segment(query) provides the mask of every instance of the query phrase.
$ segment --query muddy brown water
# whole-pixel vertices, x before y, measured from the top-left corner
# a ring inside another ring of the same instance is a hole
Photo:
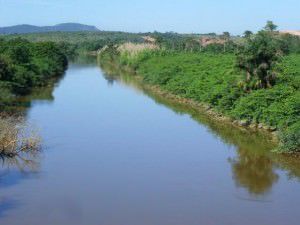
[[[146,90],[127,76],[112,76],[102,71],[96,63],[87,64],[82,62],[71,64],[65,76],[53,88],[46,88],[35,93],[30,100],[30,106],[26,111],[26,118],[28,122],[36,125],[43,139],[43,152],[36,155],[11,159],[2,159],[0,166],[0,225],[184,225],[298,225],[300,220],[300,160],[294,157],[277,156],[269,152],[274,146],[268,140],[268,136],[234,128],[212,120],[192,110],[158,96]]]

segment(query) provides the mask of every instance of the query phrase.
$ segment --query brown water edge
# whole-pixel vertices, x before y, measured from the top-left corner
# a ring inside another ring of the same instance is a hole
[[[266,193],[270,190],[272,186],[280,178],[274,170],[279,169],[285,170],[289,178],[300,179],[300,154],[280,154],[273,151],[278,145],[278,140],[276,132],[271,132],[267,130],[248,126],[247,127],[239,126],[235,121],[216,112],[212,109],[203,104],[196,103],[195,101],[179,97],[169,93],[156,86],[145,84],[140,76],[136,75],[130,68],[121,68],[113,63],[102,63],[99,59],[99,65],[105,73],[105,78],[111,82],[118,82],[123,83],[150,97],[158,104],[164,105],[171,109],[178,114],[187,114],[201,125],[205,125],[207,129],[222,141],[223,143],[237,146],[237,156],[233,158],[228,158],[228,161],[231,165],[234,178],[237,186],[246,187],[251,194],[258,195]]]

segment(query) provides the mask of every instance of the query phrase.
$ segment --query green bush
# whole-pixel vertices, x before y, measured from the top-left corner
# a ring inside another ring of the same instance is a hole
[[[281,143],[279,147],[278,151],[283,152],[290,152],[299,151],[300,147],[300,122],[298,119],[298,121],[280,134]]]
[[[67,59],[62,49],[60,49],[59,45],[51,42],[35,43],[30,43],[29,41],[18,38],[17,39],[7,40],[0,40],[0,89],[1,93],[0,95],[1,105],[7,102],[7,96],[20,95],[26,94],[29,92],[35,87],[44,85],[50,78],[61,75],[65,71],[67,64]],[[8,92],[12,92],[9,95]]]

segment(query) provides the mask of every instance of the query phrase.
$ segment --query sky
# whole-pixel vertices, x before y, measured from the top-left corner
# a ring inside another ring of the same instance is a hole
[[[97,26],[100,30],[139,32],[156,31],[166,32],[171,31],[182,33],[206,33],[213,32],[220,33],[227,31],[233,34],[241,34],[246,30],[256,31],[262,28],[267,20],[271,20],[278,25],[281,30],[300,30],[300,0],[146,0],[37,0],[0,0],[0,27],[21,24],[44,25],[51,25],[68,22],[75,22]]]

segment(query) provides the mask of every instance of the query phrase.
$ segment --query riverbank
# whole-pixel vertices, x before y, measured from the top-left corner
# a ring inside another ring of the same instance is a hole
[[[6,107],[13,104],[16,98],[30,94],[34,88],[39,87],[47,86],[48,82],[51,80],[61,76],[67,68],[68,62],[65,52],[56,44],[51,42],[35,43],[28,42],[27,40],[19,39],[7,40],[9,41],[1,40],[0,41],[0,111],[6,111]]]
[[[251,215],[266,215],[260,221],[266,224],[274,224],[273,221],[289,221],[289,225],[294,225],[298,213],[289,209],[283,220],[280,216],[274,218],[273,211],[283,211],[289,207],[290,202],[299,200],[299,158],[272,153],[265,137],[259,132],[252,132],[247,129],[236,129],[213,120],[187,107],[168,101],[163,97],[142,91],[142,86],[132,84],[138,76],[120,76],[115,72],[116,79],[108,75],[96,65],[81,61],[70,64],[64,78],[56,84],[52,92],[41,87],[41,92],[34,94],[33,104],[26,111],[26,122],[38,126],[42,140],[42,151],[32,155],[26,153],[26,161],[11,162],[21,157],[8,158],[0,165],[3,171],[9,166],[9,172],[1,178],[4,183],[10,183],[1,192],[3,197],[18,196],[23,200],[14,208],[10,208],[0,220],[0,224],[22,224],[22,220],[30,223],[53,225],[51,218],[45,221],[43,216],[36,216],[34,222],[28,211],[35,212],[40,209],[37,215],[44,215],[49,205],[59,205],[62,215],[69,210],[62,195],[72,190],[71,198],[81,196],[85,214],[83,220],[95,224],[99,223],[99,219],[93,211],[95,205],[102,201],[105,218],[101,217],[100,222],[110,223],[111,217],[106,212],[114,211],[119,205],[118,212],[128,208],[136,209],[140,208],[145,212],[149,212],[147,219],[152,222],[153,215],[158,218],[163,212],[164,216],[156,223],[167,224],[174,215],[185,207],[186,211],[179,219],[180,224],[193,224],[188,218],[202,218],[206,215],[217,215],[216,223],[224,220],[224,210],[215,211],[215,206],[234,202],[226,213],[232,215],[241,208],[240,214],[247,215],[251,209]],[[127,217],[126,223],[144,223],[138,220],[135,211],[120,215],[119,225]],[[194,205],[199,205],[206,197],[216,196],[214,201],[207,200],[208,206],[206,211],[193,210]],[[48,98],[51,93],[52,99],[39,100],[39,95]],[[170,202],[177,208],[170,213]],[[82,183],[90,183],[92,179],[94,183],[86,188]],[[78,179],[78,174],[89,174],[82,179]],[[75,223],[71,217],[67,223]],[[23,166],[28,174],[23,175]],[[116,191],[121,195],[115,199]],[[41,198],[44,205],[39,207]],[[127,187],[120,191],[118,187]],[[61,223],[66,222],[63,216]],[[8,182],[17,178],[16,182]],[[238,221],[235,225],[241,223],[245,221]],[[295,218],[292,221],[285,218]],[[246,222],[252,219],[246,218]]]
[[[33,94],[34,89],[41,87],[45,90],[51,89],[52,84],[63,75],[67,68],[68,64],[66,53],[61,50],[57,44],[51,42],[35,43],[31,43],[21,38],[9,40],[0,40],[0,157],[13,157],[22,153],[35,151],[40,148],[40,140],[37,133],[31,132],[32,126],[27,124],[23,120],[24,109],[30,106],[29,96]]]
[[[119,83],[122,85],[128,86],[148,96],[155,101],[156,104],[166,106],[178,115],[188,115],[201,126],[205,126],[205,129],[217,137],[219,137],[222,142],[231,145],[236,146],[238,154],[241,154],[241,157],[248,166],[245,165],[245,173],[251,177],[255,177],[259,180],[265,180],[265,178],[259,178],[262,170],[260,163],[264,161],[266,164],[264,168],[271,162],[278,166],[287,170],[290,177],[298,179],[300,176],[299,164],[300,154],[278,154],[270,150],[277,148],[278,144],[277,137],[272,132],[261,129],[240,126],[235,123],[229,118],[225,118],[220,114],[207,112],[212,110],[204,107],[204,105],[198,104],[187,99],[183,99],[179,97],[166,92],[157,87],[155,87],[144,82],[141,76],[136,76],[130,68],[126,67],[121,67],[111,62],[110,63],[99,60],[99,64],[101,68],[105,73],[105,78],[113,83]],[[253,169],[253,171],[249,173],[248,172]],[[253,176],[249,174],[254,173]]]
[[[122,76],[130,77],[131,81],[134,80],[135,86],[139,86],[142,90],[157,98],[163,99],[168,102],[172,104],[177,104],[184,107],[187,107],[197,113],[208,116],[212,120],[218,123],[226,125],[243,131],[248,130],[252,132],[259,131],[264,133],[265,137],[269,136],[267,139],[275,144],[278,144],[278,136],[276,131],[272,131],[269,127],[265,126],[257,127],[259,126],[250,126],[246,125],[241,121],[234,120],[230,117],[226,116],[215,110],[207,104],[195,101],[195,100],[182,97],[178,95],[173,94],[170,92],[163,89],[157,85],[151,85],[144,81],[142,77],[137,75],[135,71],[131,68],[127,66],[125,67],[121,66],[113,62],[103,62],[99,59],[99,63],[102,69],[111,76],[117,79]],[[113,74],[118,74],[118,77],[117,77]]]
[[[202,54],[186,53],[182,52],[178,53],[169,53],[161,51],[143,52],[132,57],[126,55],[116,54],[112,55],[110,51],[101,52],[100,59],[105,62],[111,61],[120,68],[129,69],[147,84],[155,91],[168,98],[172,98],[190,105],[209,114],[217,120],[230,122],[236,126],[241,126],[247,129],[260,130],[266,130],[272,133],[275,138],[281,140],[277,151],[286,152],[295,152],[299,150],[299,111],[298,107],[299,101],[299,83],[298,81],[300,72],[299,55],[295,55],[287,56],[280,65],[281,72],[278,83],[273,88],[261,90],[257,90],[247,93],[239,87],[239,82],[243,79],[243,74],[235,69],[234,58],[236,56],[229,54]]]

